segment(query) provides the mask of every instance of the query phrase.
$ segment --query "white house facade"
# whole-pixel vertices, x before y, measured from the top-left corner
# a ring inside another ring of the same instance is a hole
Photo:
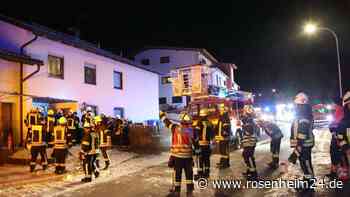
[[[23,78],[33,73],[35,74],[23,82],[23,117],[32,106],[39,106],[45,109],[49,106],[65,109],[72,108],[79,112],[82,107],[91,106],[99,113],[103,113],[109,116],[120,115],[135,122],[141,122],[152,119],[158,119],[159,110],[158,97],[159,99],[158,73],[148,70],[129,60],[122,58],[73,36],[53,31],[46,28],[2,17],[0,21],[0,48],[19,54],[21,46],[31,40],[33,41],[23,48],[23,53],[33,59],[42,61],[43,65],[37,66],[23,65]],[[6,60],[0,58],[0,93],[4,98],[0,97],[0,103],[12,103],[12,122],[17,123],[12,125],[17,143],[20,137],[24,138],[25,133],[19,134],[18,122],[20,118],[18,111],[20,99],[20,64]]]
[[[159,88],[159,103],[173,106],[177,108],[186,106],[189,101],[190,101],[189,97],[183,96],[174,96],[171,81],[171,70],[177,67],[187,67],[193,65],[202,65],[211,67],[210,75],[210,80],[208,85],[212,86],[216,86],[226,88],[228,84],[232,85],[235,84],[234,79],[234,75],[233,70],[236,69],[235,64],[229,71],[230,73],[228,74],[222,71],[220,67],[214,66],[214,65],[218,64],[218,60],[206,50],[201,48],[187,48],[165,47],[147,47],[135,55],[135,61],[142,64],[146,68],[151,69],[160,73]]]

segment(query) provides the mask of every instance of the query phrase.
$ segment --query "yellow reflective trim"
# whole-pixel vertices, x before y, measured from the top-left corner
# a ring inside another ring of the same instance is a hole
[[[87,141],[82,141],[83,146],[84,145],[88,145],[87,146],[91,144]]]

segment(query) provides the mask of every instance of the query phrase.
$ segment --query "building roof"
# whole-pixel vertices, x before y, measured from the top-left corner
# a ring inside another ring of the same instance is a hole
[[[214,56],[205,49],[203,48],[190,48],[182,47],[164,46],[147,46],[138,51],[139,52],[140,52],[152,49],[161,49],[174,50],[191,51],[196,51],[201,53],[206,57],[215,63],[219,62]]]
[[[0,20],[1,20],[14,25],[32,32],[37,35],[58,42],[77,48],[108,58],[139,68],[153,73],[159,74],[158,72],[148,69],[131,60],[124,58],[113,53],[109,51],[99,48],[98,46],[86,41],[82,40],[78,37],[63,33],[38,24],[25,22],[5,16],[0,14]]]
[[[42,65],[44,64],[43,61],[35,59],[32,59],[31,57],[24,55],[8,51],[0,48],[0,58],[3,59],[14,62],[18,62],[29,65]]]

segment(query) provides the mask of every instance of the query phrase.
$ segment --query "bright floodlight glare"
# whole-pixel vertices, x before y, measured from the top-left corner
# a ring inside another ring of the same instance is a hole
[[[304,32],[308,34],[312,34],[316,32],[317,28],[315,24],[309,23],[310,24],[306,24],[304,28]]]
[[[327,115],[326,120],[331,122],[332,120],[333,122],[333,116],[331,115]]]
[[[294,107],[293,103],[290,103],[286,106],[290,109],[293,109]]]
[[[332,105],[328,104],[327,106],[326,104],[326,108],[329,110],[333,109],[332,108]]]
[[[267,105],[264,109],[264,111],[269,112],[270,112],[270,109]]]

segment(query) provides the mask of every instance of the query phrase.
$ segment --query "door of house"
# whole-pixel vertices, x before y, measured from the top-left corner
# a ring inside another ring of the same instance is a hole
[[[12,128],[12,104],[10,103],[0,103],[0,142],[0,146],[3,146],[7,144],[7,139],[8,135]]]

